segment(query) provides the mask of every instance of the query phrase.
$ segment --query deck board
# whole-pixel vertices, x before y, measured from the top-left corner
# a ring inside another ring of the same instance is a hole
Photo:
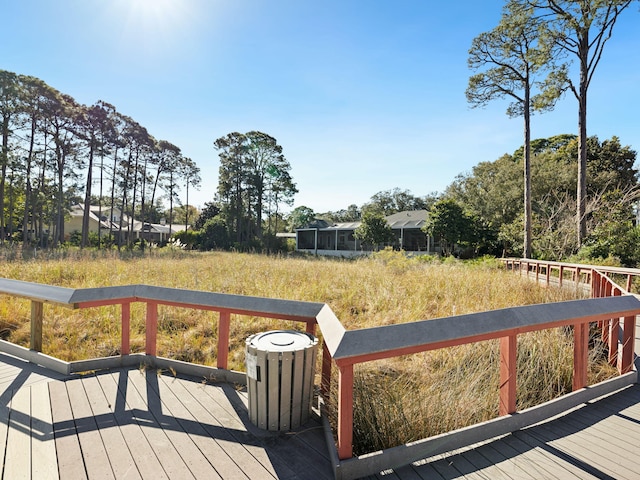
[[[87,479],[87,474],[84,465],[84,461],[78,437],[76,433],[75,425],[65,382],[52,382],[48,384],[51,403],[53,427],[55,438],[55,442],[58,461],[58,468],[61,480]]]
[[[75,425],[75,427],[82,452],[88,477],[92,479],[98,479],[111,480],[115,478],[107,453],[105,445],[103,441],[84,389],[82,380],[81,381],[66,382],[67,390]]]
[[[188,433],[206,458],[215,458],[215,468],[218,475],[222,478],[249,478],[233,460],[220,444],[219,440],[209,434],[203,424],[198,421],[198,416],[202,419],[202,410],[191,395],[177,379],[169,379],[163,375],[158,385],[164,402],[171,411],[177,418],[183,429]]]
[[[162,428],[162,423],[155,418],[152,405],[148,408],[142,395],[146,395],[146,391],[140,394],[131,381],[137,375],[142,375],[137,369],[121,372],[127,381],[118,383],[120,393],[124,396],[127,409],[132,415],[131,419],[140,425],[144,434],[169,478],[182,478],[186,479],[195,478],[192,474],[175,447],[171,437],[175,437],[170,429]]]
[[[7,439],[7,446],[5,456],[5,477],[18,480],[31,478],[31,447],[30,449],[31,438],[29,428],[30,424],[29,420],[31,413],[31,393],[30,389],[21,389],[16,391],[11,400],[11,411],[9,419],[9,429]]]
[[[249,478],[277,478],[276,474],[268,460],[266,464],[261,463],[256,456],[250,444],[254,440],[246,434],[246,430],[240,421],[232,416],[227,411],[221,410],[219,405],[211,398],[205,385],[193,382],[183,382],[182,387],[189,393],[190,397],[184,396],[183,401],[191,413],[201,420],[203,427],[218,443],[225,452],[243,472]]]
[[[153,418],[162,428],[171,442],[171,446],[180,457],[188,469],[195,478],[208,478],[212,479],[221,478],[197,444],[207,443],[205,439],[203,442],[197,442],[199,437],[190,435],[182,425],[189,424],[188,419],[179,419],[168,405],[172,405],[175,411],[178,401],[169,388],[163,388],[160,396],[160,383],[156,371],[129,371],[129,381],[136,389],[139,395],[143,399],[147,409],[153,416]]]
[[[48,383],[40,382],[34,384],[30,387],[31,393],[31,428],[32,474],[33,478],[44,478],[54,480],[59,479],[51,409],[51,405],[49,395]]]

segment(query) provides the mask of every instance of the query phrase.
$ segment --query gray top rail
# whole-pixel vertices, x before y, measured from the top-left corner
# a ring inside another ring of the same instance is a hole
[[[438,348],[443,344],[452,345],[517,334],[558,326],[567,325],[589,318],[595,321],[607,318],[635,315],[640,308],[640,301],[632,295],[604,298],[577,300],[546,304],[529,305],[435,319],[348,331],[331,356],[338,362],[359,357],[374,356],[381,358],[396,355],[399,350],[415,352]]]
[[[319,303],[209,292],[138,284],[133,285],[75,289],[41,284],[10,279],[0,278],[0,293],[29,299],[33,301],[60,305],[72,308],[81,308],[98,304],[114,304],[132,301],[153,301],[159,303],[188,306],[207,309],[246,313],[256,313],[304,319],[315,318],[326,304]]]

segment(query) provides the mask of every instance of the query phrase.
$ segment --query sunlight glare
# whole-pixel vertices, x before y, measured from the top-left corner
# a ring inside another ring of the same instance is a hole
[[[119,11],[121,12],[121,42],[128,48],[133,48],[151,57],[161,55],[179,47],[190,35],[191,28],[190,26],[193,22],[193,2],[189,0],[118,0]]]

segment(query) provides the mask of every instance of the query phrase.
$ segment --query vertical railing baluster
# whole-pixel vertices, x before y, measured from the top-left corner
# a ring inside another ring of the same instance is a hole
[[[227,369],[228,365],[229,342],[230,332],[230,317],[231,315],[229,311],[221,311],[219,315],[218,330],[217,364],[217,367],[223,369]]]
[[[146,324],[145,328],[146,338],[146,343],[145,347],[147,355],[156,356],[157,354],[157,334],[158,326],[157,322],[158,318],[158,303],[153,301],[147,301],[146,306]]]
[[[130,355],[130,302],[121,303],[121,355]]]
[[[632,371],[635,354],[635,340],[636,320],[636,316],[632,316],[628,317],[624,317],[623,322],[624,326],[622,344],[622,353],[619,358],[618,369],[621,375]]]
[[[38,352],[42,352],[43,321],[43,302],[31,301],[30,340],[30,349]]]
[[[345,365],[338,365],[339,370],[338,389],[338,455],[340,460],[351,458],[353,453],[352,445],[353,439],[353,402],[354,380],[354,367],[352,363]]]
[[[331,389],[332,358],[325,341],[323,341],[322,363],[321,382],[321,393],[326,402],[328,401]]]
[[[574,358],[573,381],[573,391],[581,389],[587,386],[588,349],[589,325],[588,323],[580,323],[574,325]]]
[[[502,416],[516,412],[516,387],[517,365],[517,335],[500,338],[500,397],[499,414]]]

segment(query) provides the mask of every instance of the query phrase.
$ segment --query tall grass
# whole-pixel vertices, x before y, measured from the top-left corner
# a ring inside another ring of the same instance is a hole
[[[18,254],[0,263],[0,277],[78,288],[142,283],[171,287],[327,303],[348,330],[522,305],[576,299],[576,291],[539,287],[532,282],[499,269],[495,261],[483,260],[467,263],[423,257],[409,258],[394,252],[382,252],[370,258],[343,260],[310,257],[268,256],[240,253],[194,253],[153,251],[144,255],[66,251],[60,259],[52,255],[30,259]],[[356,366],[355,452],[363,453],[422,438],[496,416],[498,405],[498,343],[484,342]],[[120,312],[118,306],[75,311],[46,305],[44,323],[44,352],[68,360],[120,354]],[[557,329],[519,337],[518,370],[518,409],[535,404],[571,390],[572,338],[564,329]],[[205,364],[215,364],[217,353],[217,313],[161,306],[159,310],[158,355]],[[244,341],[248,335],[273,328],[301,328],[293,323],[233,315],[231,324],[230,369],[244,370]],[[29,304],[21,299],[4,298],[0,305],[0,333],[17,344],[29,344]],[[131,345],[133,352],[144,350],[144,306],[132,305]],[[601,345],[592,350],[591,382],[613,373],[601,359]]]

